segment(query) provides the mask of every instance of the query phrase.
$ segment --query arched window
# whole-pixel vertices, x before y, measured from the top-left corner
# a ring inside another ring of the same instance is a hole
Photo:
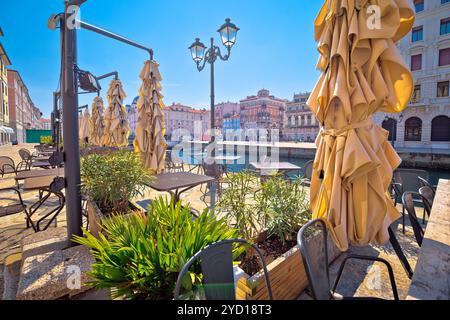
[[[431,141],[450,141],[450,119],[448,116],[442,115],[443,116],[439,116],[435,117],[432,121],[431,136]]]
[[[411,117],[405,121],[405,141],[421,141],[422,133],[422,121],[420,118],[416,117]]]
[[[391,118],[388,119],[383,121],[382,126],[382,128],[388,131],[389,132],[389,136],[388,141],[397,141],[397,121]]]

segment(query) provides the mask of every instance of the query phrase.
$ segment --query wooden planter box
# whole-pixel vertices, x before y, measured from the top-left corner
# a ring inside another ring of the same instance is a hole
[[[105,216],[101,211],[98,206],[94,201],[88,199],[87,202],[87,209],[89,226],[88,227],[89,232],[94,236],[98,238],[100,231],[101,231],[102,221],[105,217]],[[129,204],[130,208],[134,211],[139,211],[139,208],[138,208],[130,202]]]
[[[105,216],[101,211],[95,201],[89,200],[87,200],[88,224],[89,222],[88,228],[90,233],[97,238],[98,238],[99,234],[101,230],[101,226],[102,220]]]
[[[299,247],[296,246],[268,265],[267,267],[271,284],[274,300],[293,300],[299,297],[308,285],[308,281]],[[236,295],[238,300],[268,300],[269,298],[264,276],[264,272],[262,270],[252,277],[245,275],[238,280],[236,287]],[[328,241],[328,253],[329,263],[333,262],[341,253],[330,238]],[[310,241],[313,241],[320,238],[314,238]],[[317,241],[318,246],[321,241]]]

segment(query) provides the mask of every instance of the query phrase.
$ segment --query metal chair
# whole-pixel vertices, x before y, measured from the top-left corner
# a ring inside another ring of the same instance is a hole
[[[393,186],[395,194],[395,198],[394,205],[397,205],[397,203],[402,201],[402,197],[405,192],[413,192],[417,194],[421,186],[421,181],[428,181],[429,177],[429,173],[425,170],[409,169],[398,169],[394,171],[393,182]],[[402,213],[403,233],[405,233],[405,208],[402,204]],[[413,199],[417,204],[422,203],[421,197]],[[425,220],[425,209],[423,215],[423,220]],[[422,178],[419,181],[419,177]]]
[[[303,168],[302,171],[303,178],[302,183],[305,186],[310,186],[311,184],[312,173],[314,164],[314,160],[311,160],[307,162]]]
[[[424,186],[419,189],[419,194],[421,195],[424,207],[428,217],[430,217],[432,208],[434,201],[435,193],[433,189],[431,187],[427,186]]]
[[[19,189],[14,187],[9,187],[11,188],[4,188],[0,189],[0,193],[13,192],[17,194],[17,202],[12,199],[5,200],[7,199],[3,198],[2,199],[6,204],[4,202],[0,208],[0,217],[3,217],[16,214],[23,212],[25,213],[27,217],[28,217],[26,205],[24,203]]]
[[[217,188],[217,195],[219,198],[222,192],[222,186],[225,182],[222,180],[224,172],[223,171],[223,167],[220,165],[216,163],[208,164],[204,162],[203,162],[201,166],[201,167],[203,171],[206,176],[212,177],[215,179],[213,182],[209,182],[206,186],[206,190],[203,192],[201,188],[201,190],[203,193],[201,200],[207,205],[208,205],[205,200],[206,197],[208,193],[208,189],[210,191],[213,183],[216,184]]]
[[[303,226],[299,232],[297,238],[308,279],[310,289],[312,296],[315,300],[330,300],[353,299],[367,299],[369,298],[341,297],[336,295],[335,292],[346,264],[348,260],[354,259],[380,262],[386,265],[389,275],[394,298],[395,300],[399,299],[396,283],[391,265],[385,260],[377,257],[373,257],[349,254],[342,263],[339,269],[334,285],[330,286],[328,251],[328,234],[325,222],[319,219],[310,222]]]
[[[28,212],[27,227],[32,227],[35,232],[43,231],[47,229],[56,218],[63,209],[65,205],[65,197],[62,191],[65,187],[65,179],[61,177],[56,177],[53,181],[48,188],[42,190],[42,195],[40,196],[38,201],[29,208]],[[39,218],[36,222],[33,222],[32,218],[36,213],[42,206],[52,195],[55,195],[58,199],[59,204],[43,216]],[[49,217],[51,218],[46,225],[41,229],[41,224]]]
[[[13,159],[9,157],[4,156],[0,156],[0,173],[2,177],[7,174],[13,174],[11,173],[17,174],[17,169],[16,167]]]
[[[415,207],[414,197],[420,197],[420,194],[412,192],[405,192],[402,198],[402,201],[404,206],[408,212],[408,216],[412,226],[416,240],[419,246],[421,246],[423,241],[424,233],[424,231],[419,222],[416,214]]]
[[[256,251],[262,262],[265,280],[267,288],[269,299],[273,301],[273,296],[269,276],[264,258],[261,252],[257,246],[242,239],[232,239],[218,242],[208,246],[196,254],[188,261],[179,274],[176,285],[174,295],[175,300],[179,300],[182,282],[189,270],[189,268],[193,266],[195,262],[200,261],[200,265],[203,276],[203,284],[206,300],[236,300],[234,275],[233,268],[233,252],[232,254],[233,244],[237,243],[249,245]]]
[[[437,186],[432,185],[426,180],[419,176],[418,179],[419,179],[419,183],[421,187],[427,186],[430,187],[434,194],[436,191]]]
[[[17,166],[17,171],[24,170],[31,170],[32,162],[35,157],[33,156],[29,150],[25,149],[20,149],[18,152],[21,159],[21,161]]]

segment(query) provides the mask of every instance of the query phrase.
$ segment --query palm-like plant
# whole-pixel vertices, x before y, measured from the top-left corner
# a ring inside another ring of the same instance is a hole
[[[207,210],[194,220],[189,209],[160,198],[152,203],[147,214],[136,214],[128,216],[120,215],[115,215],[106,219],[103,224],[104,231],[97,239],[88,232],[84,231],[84,237],[74,237],[75,242],[90,247],[96,260],[90,273],[92,280],[90,284],[96,288],[112,288],[113,297],[124,297],[128,299],[171,299],[178,275],[185,263],[193,256],[208,245],[221,240],[236,238],[237,231],[229,227],[224,219],[219,219]],[[183,288],[188,291],[202,282],[198,265],[183,282]]]

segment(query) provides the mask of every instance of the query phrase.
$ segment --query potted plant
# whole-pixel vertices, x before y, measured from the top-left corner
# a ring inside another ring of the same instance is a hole
[[[90,231],[97,236],[100,230],[101,220],[105,217],[113,213],[118,214],[126,214],[134,209],[130,202],[135,197],[143,194],[146,185],[152,181],[153,177],[142,165],[138,156],[134,153],[124,150],[109,153],[104,155],[92,154],[81,158],[81,165],[82,193],[87,202],[87,206],[89,225]]]
[[[275,299],[294,299],[300,295],[307,286],[307,278],[296,240],[296,235],[301,226],[311,219],[307,192],[300,179],[291,181],[280,175],[274,176],[268,179],[263,183],[253,174],[249,172],[240,172],[242,173],[231,174],[228,179],[228,188],[223,192],[222,197],[218,205],[219,212],[228,218],[230,223],[238,229],[242,237],[258,245],[265,257]],[[260,262],[250,249],[242,258],[240,266],[244,272],[244,277],[240,278],[237,284],[237,299],[250,300],[268,299],[267,291]],[[333,260],[338,256],[339,250],[331,244],[329,257]]]
[[[172,299],[179,272],[191,257],[210,244],[227,239],[237,238],[237,231],[229,226],[225,219],[221,219],[207,210],[200,214],[198,218],[193,219],[189,208],[181,206],[181,202],[175,205],[160,197],[148,208],[148,213],[136,213],[129,215],[112,215],[104,219],[102,227],[103,231],[97,239],[91,232],[84,231],[84,237],[74,237],[75,242],[89,247],[96,261],[92,266],[90,274],[90,285],[97,289],[111,289],[112,298],[164,300]],[[202,279],[198,265],[188,276],[183,284],[183,288],[188,291],[200,284]]]

